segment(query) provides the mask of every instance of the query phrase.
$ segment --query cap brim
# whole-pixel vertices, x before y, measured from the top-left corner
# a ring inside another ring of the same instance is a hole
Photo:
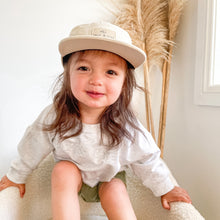
[[[59,50],[62,57],[66,56],[68,54],[79,51],[84,50],[89,50],[94,49],[99,50],[103,50],[114,53],[120,56],[126,60],[130,63],[136,68],[141,65],[145,61],[146,57],[145,53],[142,50],[135,46],[109,39],[106,39],[94,37],[89,36],[89,37],[82,36],[82,37],[76,36],[78,37],[69,37],[62,40],[59,45]]]

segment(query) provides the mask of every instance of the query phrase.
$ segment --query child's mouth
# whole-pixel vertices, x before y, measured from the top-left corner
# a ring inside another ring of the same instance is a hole
[[[93,91],[87,91],[87,93],[90,97],[95,98],[99,98],[105,95],[104,94],[104,93],[97,92]]]

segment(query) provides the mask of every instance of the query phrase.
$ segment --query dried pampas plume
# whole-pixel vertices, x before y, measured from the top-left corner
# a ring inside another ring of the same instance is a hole
[[[179,25],[180,17],[182,13],[182,11],[187,0],[168,0],[168,13],[169,35],[169,39],[172,41],[174,41],[177,31]]]
[[[144,36],[144,40],[146,51],[148,58],[148,64],[149,68],[150,68],[155,65],[160,66],[164,59],[166,59],[168,54],[167,55],[167,50],[168,46],[170,43],[167,39],[168,32],[167,25],[167,1],[161,0],[153,0],[155,1],[147,0],[142,0],[142,17]]]
[[[120,2],[112,0],[118,7],[118,12],[119,12],[114,23],[122,28],[127,31],[132,38],[132,40],[133,44],[140,48],[142,48],[143,41],[142,36],[143,34],[141,24],[140,24],[138,19],[137,18],[137,2],[139,1],[134,0],[120,1]]]
[[[163,60],[168,57],[167,49],[169,44],[172,43],[168,40],[167,17],[167,13],[168,5],[167,1],[163,0],[128,0],[120,1],[112,0],[118,8],[118,14],[116,19],[115,24],[126,30],[132,38],[134,44],[139,47],[145,50],[148,57],[147,61],[150,69],[153,65],[157,65],[161,66]]]

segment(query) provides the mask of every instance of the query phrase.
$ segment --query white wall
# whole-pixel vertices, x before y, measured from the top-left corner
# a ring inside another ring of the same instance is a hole
[[[17,153],[16,149],[17,144],[21,138],[27,126],[34,121],[41,110],[53,100],[51,94],[54,82],[57,76],[62,73],[62,67],[58,50],[58,44],[61,39],[68,36],[72,28],[77,24],[96,21],[102,19],[109,21],[112,19],[112,14],[106,9],[97,0],[65,0],[61,1],[47,0],[30,1],[26,0],[20,0],[19,3],[15,0],[1,1],[0,14],[0,46],[1,50],[0,55],[0,98],[1,102],[0,115],[0,147],[1,151],[0,156],[0,175],[3,175],[8,169],[11,159],[15,157]]]
[[[14,0],[1,1],[0,14],[0,46],[1,50],[0,57],[0,98],[1,102],[0,115],[0,150],[0,177],[6,172],[12,159],[17,155],[16,147],[25,129],[37,116],[44,106],[51,102],[51,90],[54,80],[62,70],[57,45],[62,38],[68,35],[72,27],[80,23],[95,21],[101,19],[112,21],[112,15],[95,0],[67,0],[61,1],[44,0],[32,1],[22,0],[18,2]],[[173,61],[168,108],[168,114],[164,157],[170,168],[181,185],[189,191],[194,204],[207,219],[215,220],[220,219],[220,212],[217,198],[220,197],[219,185],[220,179],[219,165],[220,145],[219,133],[220,127],[220,108],[198,106],[193,103],[194,79],[196,19],[197,0],[190,0],[185,8],[177,38],[177,44]],[[141,115],[142,121],[145,116]]]
[[[220,193],[220,141],[219,135],[220,127],[220,107],[199,106],[194,104],[194,77],[195,63],[197,8],[198,0],[188,1],[181,21],[180,28],[176,41],[177,43],[173,61],[168,109],[167,130],[165,148],[165,159],[181,185],[188,190],[195,205],[207,219],[216,220],[220,219],[219,201]]]

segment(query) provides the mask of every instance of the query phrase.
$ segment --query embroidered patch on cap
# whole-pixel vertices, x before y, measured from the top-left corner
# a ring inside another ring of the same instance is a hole
[[[91,34],[94,36],[107,38],[115,40],[113,39],[116,39],[116,35],[115,31],[110,30],[101,28],[96,28],[94,29],[93,29]]]

